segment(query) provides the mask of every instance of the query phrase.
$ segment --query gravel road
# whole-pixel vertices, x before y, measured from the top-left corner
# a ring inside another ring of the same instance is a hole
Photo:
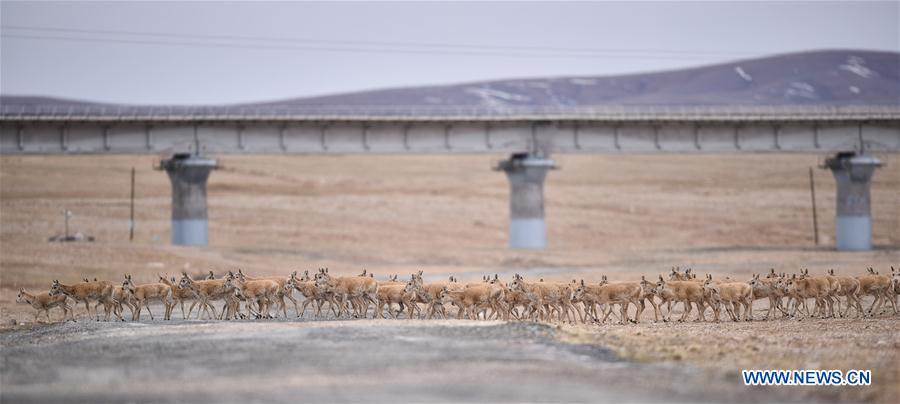
[[[556,327],[540,324],[475,321],[406,321],[402,320],[221,322],[178,321],[126,323],[79,321],[1,332],[2,349],[2,402],[205,402],[286,401],[341,402],[504,401],[557,402],[694,400],[717,401],[725,399],[752,400],[790,397],[769,396],[737,385],[738,378],[720,376],[722,383],[710,383],[710,374],[684,365],[631,363],[620,360],[603,346],[560,343]]]

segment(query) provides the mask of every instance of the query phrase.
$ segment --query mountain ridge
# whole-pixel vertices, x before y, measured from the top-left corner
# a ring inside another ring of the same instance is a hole
[[[694,106],[717,105],[820,105],[829,106],[852,105],[900,105],[900,53],[892,52],[847,49],[798,52],[674,70],[606,76],[563,76],[544,78],[503,79],[441,85],[401,87],[260,102],[222,104],[218,106],[260,108],[332,106],[353,107],[381,107],[398,106],[502,108],[529,107],[572,107],[626,105],[675,105]],[[0,99],[3,103],[73,105],[121,105],[50,97],[3,95]]]

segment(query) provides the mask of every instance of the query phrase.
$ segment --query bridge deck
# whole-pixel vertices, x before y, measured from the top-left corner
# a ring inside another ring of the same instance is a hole
[[[66,106],[4,105],[0,117],[0,154],[109,153],[171,153],[200,151],[206,153],[505,153],[537,151],[548,153],[666,153],[827,152],[860,149],[885,152],[900,152],[900,109],[896,106],[718,106],[644,106],[541,108],[503,108],[389,107],[381,108],[327,107],[269,107],[265,108],[207,107],[159,107],[84,105]]]

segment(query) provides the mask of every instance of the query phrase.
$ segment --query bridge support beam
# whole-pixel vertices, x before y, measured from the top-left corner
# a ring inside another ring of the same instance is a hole
[[[515,249],[543,249],[546,245],[544,214],[543,185],[547,172],[555,167],[553,161],[541,156],[525,153],[514,154],[507,160],[502,161],[494,168],[505,172],[510,184],[510,206],[509,247]]]
[[[842,152],[826,160],[822,168],[830,169],[837,183],[837,211],[835,235],[836,241],[836,249],[840,251],[855,251],[872,250],[872,230],[870,212],[870,183],[875,170],[883,164],[875,157],[864,153],[850,152]]]
[[[161,161],[159,169],[167,171],[172,187],[172,208],[171,241],[172,245],[181,245],[204,246],[208,244],[207,191],[207,181],[211,171],[217,168],[217,161],[197,155],[187,154],[176,154],[170,159]]]

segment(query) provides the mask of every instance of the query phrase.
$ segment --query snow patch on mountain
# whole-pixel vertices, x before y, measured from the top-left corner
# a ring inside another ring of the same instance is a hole
[[[875,73],[865,65],[865,62],[863,58],[856,56],[852,56],[847,59],[847,63],[837,66],[841,69],[849,71],[861,77],[866,78],[871,78]]]
[[[810,84],[803,82],[791,82],[791,87],[795,88],[801,91],[810,92],[814,92],[815,88]]]
[[[743,79],[748,82],[752,82],[752,76],[745,71],[741,66],[736,66],[734,69],[737,74]]]
[[[788,88],[787,88],[784,93],[787,98],[796,97],[811,99],[815,100],[819,98],[815,91],[815,88],[811,84],[803,82],[791,82]]]
[[[571,84],[585,86],[591,86],[596,84],[597,80],[596,79],[584,78],[571,78],[569,81]]]
[[[854,86],[849,86],[849,91],[855,94],[860,94],[861,92],[861,91],[858,87]]]
[[[488,88],[474,87],[469,87],[464,90],[465,92],[481,98],[481,104],[487,106],[500,106],[505,105],[509,102],[527,102],[532,101],[530,97],[524,95],[511,93]]]

